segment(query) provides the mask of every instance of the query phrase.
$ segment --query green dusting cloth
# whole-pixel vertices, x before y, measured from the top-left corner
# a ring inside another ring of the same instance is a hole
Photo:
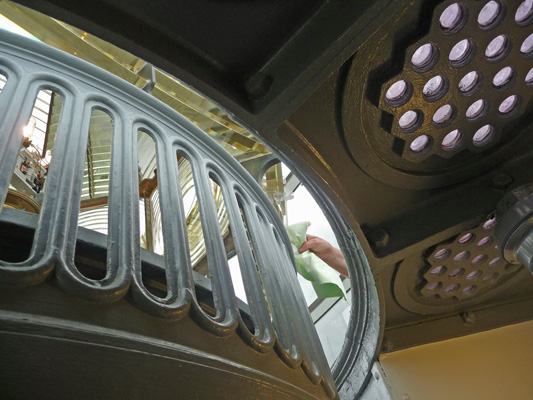
[[[306,221],[295,224],[288,227],[288,234],[293,247],[297,270],[303,277],[311,282],[319,298],[338,297],[346,297],[346,293],[339,274],[317,256],[309,251],[299,254],[298,250],[306,240],[306,232],[311,223]]]

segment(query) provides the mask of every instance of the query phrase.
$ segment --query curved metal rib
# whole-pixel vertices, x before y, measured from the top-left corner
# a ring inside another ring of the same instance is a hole
[[[144,118],[136,122],[134,132],[142,130],[148,133],[156,143],[159,187],[159,199],[161,208],[164,237],[167,296],[163,299],[152,294],[144,287],[140,261],[134,265],[134,289],[132,293],[134,301],[140,308],[154,315],[162,317],[177,319],[181,318],[189,312],[194,294],[194,287],[189,252],[185,220],[176,159],[176,154],[172,143],[163,134],[162,128]],[[135,236],[133,242],[137,252],[140,254],[138,210],[138,202],[135,203]],[[135,161],[132,165],[133,169],[137,170],[137,148],[135,145],[133,153]],[[138,190],[138,181],[133,186]]]
[[[128,123],[123,112],[118,105],[98,95],[85,98],[80,95],[73,113],[79,120],[71,121],[71,125],[81,127],[79,135],[73,135],[73,129],[69,129],[68,140],[60,140],[68,135],[59,133],[55,151],[61,154],[65,151],[71,158],[61,158],[58,170],[69,172],[69,180],[63,180],[64,187],[59,189],[62,196],[55,201],[62,202],[71,212],[64,216],[67,224],[65,256],[58,259],[57,278],[60,286],[68,292],[92,301],[105,302],[116,301],[126,294],[131,281],[131,267],[136,261],[136,254],[131,245],[133,238],[127,234],[133,230],[128,228],[134,219],[134,205],[137,200],[137,194],[133,193],[133,170],[123,167],[124,155],[132,152],[131,136],[132,128]],[[102,109],[111,115],[114,121],[113,150],[109,203],[109,226],[106,276],[100,280],[94,280],[87,278],[78,271],[74,262],[79,209],[85,157],[91,112],[96,109]]]
[[[232,182],[225,179],[222,180],[222,188],[226,202],[233,234],[235,239],[235,243],[244,286],[256,332],[253,334],[245,327],[241,318],[239,321],[241,334],[248,343],[256,349],[263,352],[270,350],[274,344],[276,339],[268,310],[266,301],[256,267],[249,241],[241,214],[241,207],[238,205],[249,202],[241,189],[236,182]]]

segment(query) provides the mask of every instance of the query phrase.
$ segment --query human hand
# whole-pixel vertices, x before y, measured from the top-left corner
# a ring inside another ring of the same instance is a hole
[[[334,247],[330,243],[323,239],[319,237],[308,234],[306,234],[306,240],[298,250],[299,253],[302,253],[308,250],[315,254],[325,261],[329,258],[333,258],[333,251]]]
[[[306,240],[298,250],[299,254],[309,250],[316,255],[331,267],[346,277],[348,277],[347,264],[341,251],[333,246],[325,240],[319,237],[307,234],[306,236]]]

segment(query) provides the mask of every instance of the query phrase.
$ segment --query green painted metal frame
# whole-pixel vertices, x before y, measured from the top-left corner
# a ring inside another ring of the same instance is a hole
[[[136,307],[156,317],[178,320],[190,315],[205,330],[215,336],[227,337],[238,331],[241,339],[260,354],[275,350],[281,360],[291,368],[301,368],[313,384],[322,385],[325,397],[336,398],[335,384],[297,282],[289,240],[279,217],[255,181],[235,160],[199,129],[180,115],[141,90],[98,68],[45,45],[0,31],[0,70],[8,79],[0,98],[0,143],[0,202],[4,201],[22,140],[19,133],[29,117],[35,95],[42,88],[56,91],[64,100],[53,156],[45,189],[45,196],[30,255],[26,261],[18,263],[0,262],[0,285],[12,287],[22,287],[36,285],[50,278],[62,289],[73,296],[94,302],[109,304],[116,302],[128,294]],[[109,113],[114,122],[109,203],[109,232],[107,240],[107,269],[105,278],[97,281],[85,277],[75,265],[78,217],[90,115],[95,108]],[[154,295],[144,286],[140,258],[136,132],[140,129],[148,133],[156,143],[161,207],[164,234],[167,295],[163,298]],[[197,300],[188,250],[187,233],[178,176],[177,152],[188,158],[192,165],[207,249],[216,314],[212,317],[204,311]],[[233,288],[208,178],[215,179],[222,188],[231,224],[255,330],[251,332],[243,322]],[[244,212],[254,248],[250,244],[240,208]]]

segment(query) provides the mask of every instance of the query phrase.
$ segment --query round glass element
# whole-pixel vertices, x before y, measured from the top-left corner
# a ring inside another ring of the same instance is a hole
[[[469,273],[466,278],[467,280],[471,280],[477,278],[482,275],[482,271],[481,270],[477,270]]]
[[[490,59],[495,58],[501,55],[504,51],[507,45],[507,39],[505,35],[500,35],[496,37],[488,44],[488,45],[485,51],[485,56]]]
[[[408,88],[408,84],[405,80],[401,80],[396,82],[390,86],[386,93],[386,99],[390,101],[391,102],[396,102],[400,101],[406,96]]]
[[[442,285],[442,283],[440,282],[434,282],[425,287],[428,290],[439,290]]]
[[[455,29],[459,26],[463,18],[463,11],[461,7],[458,3],[453,3],[445,9],[439,18],[440,25],[443,30],[448,31]]]
[[[468,73],[460,80],[460,81],[458,85],[459,90],[464,93],[471,91],[476,85],[479,81],[480,77],[477,71],[472,71]]]
[[[490,236],[486,236],[484,237],[478,241],[477,246],[480,247],[486,246],[488,244],[492,242],[492,237]]]
[[[483,277],[483,281],[486,282],[497,278],[498,277],[498,273],[494,272],[492,272]]]
[[[449,54],[449,59],[452,64],[460,63],[466,60],[473,49],[473,46],[470,40],[464,39],[454,45]]]
[[[470,105],[466,112],[466,117],[469,119],[473,119],[479,116],[484,112],[486,107],[486,103],[485,100],[481,99],[476,101]]]
[[[454,278],[462,276],[464,274],[465,270],[464,268],[455,268],[449,275],[449,277]]]
[[[533,51],[533,34],[530,34],[524,41],[521,46],[520,49],[521,53],[526,55],[532,53]]]
[[[462,262],[466,260],[470,257],[470,252],[466,251],[463,251],[459,253],[453,258],[455,262]]]
[[[418,48],[414,53],[412,57],[411,61],[414,66],[418,68],[423,68],[428,66],[431,62],[435,54],[436,50],[432,44],[427,43]]]
[[[501,257],[497,257],[493,259],[489,262],[489,265],[490,267],[494,267],[499,264],[502,260],[502,258]]]
[[[469,242],[472,239],[473,235],[472,233],[467,233],[459,238],[458,241],[461,244],[465,244]]]
[[[453,112],[453,108],[451,105],[447,104],[438,109],[433,116],[433,122],[436,124],[442,124],[447,122],[452,118]]]
[[[461,141],[462,137],[462,135],[460,131],[456,129],[448,133],[444,138],[442,142],[442,148],[445,150],[452,150],[458,147]]]
[[[411,128],[417,124],[418,120],[418,113],[414,111],[410,110],[406,112],[400,117],[400,118],[398,122],[400,128],[405,130]]]
[[[517,10],[515,14],[515,21],[519,23],[523,23],[524,22],[533,15],[533,0],[524,0],[520,5]]]
[[[423,94],[428,97],[434,97],[439,95],[443,93],[445,84],[444,78],[442,76],[438,75],[429,80],[425,85],[423,89]]]
[[[448,293],[455,291],[458,289],[459,289],[460,285],[458,284],[453,284],[446,287],[445,292]]]
[[[487,255],[485,254],[481,254],[479,255],[478,255],[472,259],[472,264],[477,265],[481,264],[487,260]]]
[[[417,153],[421,152],[428,147],[429,143],[429,137],[426,135],[421,135],[413,140],[410,145],[410,149],[414,152]]]
[[[490,218],[492,219],[488,219],[483,225],[483,229],[488,230],[489,230],[495,227],[497,223],[497,219],[495,218]]]
[[[441,275],[445,273],[447,269],[446,266],[440,265],[442,266],[438,266],[432,269],[430,272],[431,275]]]
[[[466,294],[470,294],[474,292],[477,288],[475,285],[471,285],[466,287],[462,290],[462,293]]]
[[[533,68],[531,68],[527,74],[525,80],[526,83],[529,84],[533,83]]]
[[[442,260],[448,258],[451,254],[451,250],[448,248],[441,248],[443,249],[439,249],[434,255],[434,258],[440,260]]]
[[[499,2],[492,0],[485,4],[485,5],[480,12],[477,19],[478,24],[482,27],[486,27],[495,22],[501,10],[501,6]]]
[[[491,125],[484,125],[484,126],[477,130],[473,137],[473,144],[476,146],[483,146],[487,144],[491,141],[493,132],[493,129]]]
[[[503,68],[497,73],[496,74],[493,79],[493,85],[496,87],[501,87],[509,83],[512,78],[513,74],[513,69],[508,66]]]
[[[500,113],[505,114],[509,113],[514,110],[518,103],[518,96],[516,95],[512,95],[508,97],[500,104],[498,109]]]

